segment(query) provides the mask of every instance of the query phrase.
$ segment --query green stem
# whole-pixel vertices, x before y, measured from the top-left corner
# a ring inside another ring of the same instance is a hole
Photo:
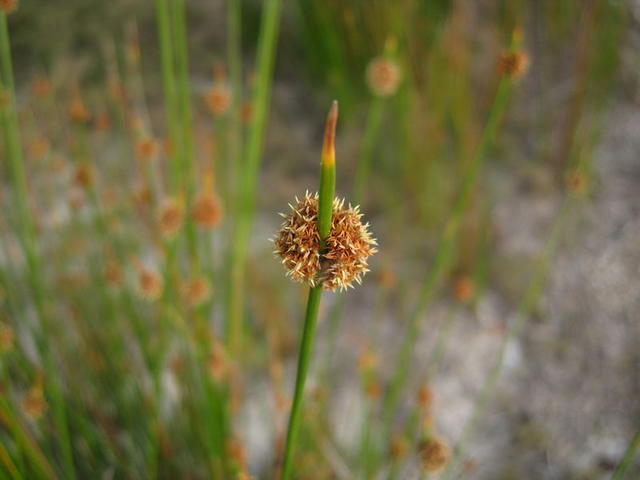
[[[387,397],[384,406],[384,417],[389,428],[399,399],[399,394],[408,377],[411,358],[418,335],[420,320],[428,307],[442,280],[448,272],[453,260],[454,254],[455,241],[461,225],[486,152],[493,141],[498,128],[499,122],[505,110],[511,89],[512,83],[507,77],[503,77],[498,87],[497,93],[478,147],[461,183],[460,190],[451,214],[446,224],[437,247],[434,261],[424,282],[415,308],[410,318]]]
[[[625,474],[629,468],[636,457],[637,452],[640,445],[640,428],[636,433],[628,447],[626,452],[620,463],[614,472],[612,476],[612,480],[622,480]]]
[[[0,85],[6,84],[6,89],[9,96],[9,108],[2,108],[2,121],[11,175],[16,193],[23,248],[27,262],[29,281],[41,327],[40,341],[37,342],[48,378],[47,391],[51,398],[53,418],[60,438],[60,444],[65,472],[68,478],[75,479],[75,470],[68,424],[59,377],[59,371],[55,364],[48,341],[51,337],[47,318],[45,318],[44,295],[40,264],[38,257],[33,219],[28,206],[28,191],[21,148],[15,99],[15,86],[12,65],[9,33],[6,15],[0,11],[0,61],[3,80]]]
[[[307,304],[298,363],[295,389],[287,434],[281,480],[286,480],[290,479],[294,448],[299,428],[303,392],[311,357],[313,341],[315,334],[317,319],[322,291],[322,284],[310,289]]]
[[[237,221],[231,255],[230,289],[228,297],[227,338],[230,354],[234,357],[241,346],[243,310],[243,294],[245,278],[245,266],[254,208],[257,179],[260,163],[270,96],[282,0],[267,0],[264,4],[257,55],[257,80],[253,98],[254,114],[250,128],[243,174],[240,179],[239,192],[237,207]]]
[[[544,282],[551,257],[556,250],[562,229],[571,211],[569,201],[565,200],[558,215],[555,220],[544,250],[543,257],[535,270],[517,310],[515,319],[506,334],[500,346],[497,358],[481,391],[462,433],[451,460],[444,473],[443,478],[448,478],[453,475],[467,441],[477,425],[484,412],[500,378],[506,352],[512,340],[518,337],[524,326],[529,312],[542,293]]]

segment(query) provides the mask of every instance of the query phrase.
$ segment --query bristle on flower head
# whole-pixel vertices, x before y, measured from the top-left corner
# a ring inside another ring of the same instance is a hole
[[[281,258],[289,277],[297,282],[305,282],[312,286],[321,283],[326,290],[346,289],[353,286],[353,281],[360,283],[363,275],[368,271],[368,257],[375,253],[377,244],[368,229],[368,225],[361,222],[362,215],[357,207],[344,208],[344,200],[334,199],[331,230],[325,245],[326,250],[322,258],[319,251],[320,239],[317,226],[318,196],[307,193],[304,198],[291,207],[293,211],[287,215],[274,241],[276,254]]]

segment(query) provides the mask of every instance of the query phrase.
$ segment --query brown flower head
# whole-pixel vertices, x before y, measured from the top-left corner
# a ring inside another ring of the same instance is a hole
[[[183,287],[183,294],[186,301],[190,306],[196,307],[206,303],[211,297],[211,291],[212,289],[210,281],[205,277],[196,277],[187,281]]]
[[[0,0],[0,10],[1,10],[6,14],[7,14],[11,13],[17,9],[18,1],[16,0]]]
[[[446,443],[441,438],[436,436],[433,436],[422,442],[419,448],[419,457],[423,470],[427,473],[435,473],[442,470],[450,458],[450,450]]]
[[[366,72],[366,80],[371,92],[380,97],[388,97],[394,95],[397,90],[401,80],[401,72],[400,68],[396,62],[389,58],[383,57],[379,57],[372,60],[368,66]]]
[[[157,156],[158,152],[158,148],[157,144],[155,140],[151,138],[143,138],[138,141],[135,146],[135,152],[138,159],[142,161],[150,161],[154,160]]]
[[[93,183],[95,175],[93,169],[89,164],[85,163],[81,163],[76,166],[73,177],[73,184],[80,188],[88,189]]]
[[[38,75],[33,83],[33,92],[38,98],[43,99],[48,97],[52,90],[52,86],[50,81],[47,76],[42,75]]]
[[[138,291],[142,297],[148,300],[156,300],[162,295],[163,289],[163,282],[161,277],[156,273],[143,267],[139,267],[138,276]]]
[[[43,379],[42,374],[38,374],[33,384],[22,399],[21,405],[26,416],[33,420],[37,420],[42,416],[46,409],[47,405],[43,389]]]
[[[523,51],[510,51],[502,54],[498,66],[499,72],[503,75],[507,76],[513,80],[516,81],[523,77],[526,73],[529,67],[530,61],[529,56]]]
[[[320,239],[317,226],[318,195],[311,195],[307,192],[303,200],[298,200],[295,206],[290,206],[293,211],[287,215],[281,214],[285,219],[274,241],[276,254],[280,256],[290,278],[297,282],[305,282],[314,287],[320,281],[326,290],[346,289],[353,286],[353,281],[360,283],[363,275],[368,271],[368,257],[377,251],[375,247],[376,243],[368,229],[368,225],[361,222],[362,215],[357,207],[344,208],[344,200],[334,199],[331,232],[326,242],[325,251],[321,258],[319,249]]]
[[[195,224],[204,229],[211,229],[216,227],[219,223],[222,217],[222,208],[219,199],[213,192],[203,191],[194,198],[192,206],[192,218]]]
[[[231,104],[231,93],[229,87],[224,83],[216,82],[206,94],[205,99],[207,106],[212,114],[216,116],[220,116],[227,113]]]
[[[76,124],[81,125],[86,124],[89,120],[90,115],[88,110],[85,104],[80,97],[77,95],[73,97],[73,98],[69,107],[69,116],[72,122]]]
[[[167,239],[173,239],[183,224],[183,210],[182,203],[173,199],[167,199],[161,207],[158,213],[158,223],[162,236]]]
[[[391,438],[389,450],[390,456],[395,460],[400,460],[405,457],[408,452],[409,444],[407,440],[403,434],[395,433]]]
[[[15,335],[14,331],[11,326],[6,323],[0,323],[0,354],[11,350],[14,344]]]

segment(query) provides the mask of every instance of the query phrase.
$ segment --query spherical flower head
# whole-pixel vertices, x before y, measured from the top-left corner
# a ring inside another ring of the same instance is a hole
[[[220,223],[222,216],[222,208],[219,200],[215,194],[211,192],[204,191],[200,193],[194,198],[192,206],[192,218],[195,224],[201,228],[206,229],[213,229]]]
[[[280,257],[289,277],[296,282],[307,282],[311,287],[321,283],[326,290],[333,291],[339,288],[343,290],[353,286],[353,282],[361,283],[362,276],[368,271],[368,257],[376,252],[376,243],[368,229],[369,224],[363,224],[361,220],[362,215],[357,207],[344,208],[344,200],[334,199],[331,231],[325,243],[325,251],[321,257],[320,250],[320,238],[317,227],[318,195],[311,196],[308,192],[302,200],[297,200],[296,206],[291,206],[292,212],[284,217],[284,222],[274,241],[276,254]]]
[[[530,64],[529,56],[523,51],[510,51],[502,54],[502,55],[499,61],[498,68],[501,74],[510,78],[511,80],[516,81],[522,78],[526,73]]]
[[[223,83],[215,83],[207,93],[205,99],[207,105],[211,113],[216,116],[221,116],[227,113],[231,104],[231,92],[227,85]]]
[[[9,14],[13,12],[17,9],[18,4],[18,0],[0,0],[0,10],[2,10],[5,14]]]
[[[427,473],[435,473],[441,471],[447,463],[450,457],[450,450],[446,443],[439,437],[433,436],[426,440],[420,445],[419,456],[423,470]]]
[[[0,354],[7,352],[11,350],[14,344],[15,334],[11,326],[5,323],[0,323]]]
[[[372,60],[368,66],[366,72],[366,78],[368,86],[374,94],[380,97],[388,97],[394,95],[397,90],[401,80],[401,70],[397,63],[390,59],[385,57],[379,57]]]
[[[73,184],[80,188],[87,189],[91,187],[94,183],[95,175],[93,168],[89,164],[85,163],[81,163],[76,166],[73,176]]]
[[[162,205],[158,213],[158,223],[161,234],[164,238],[169,240],[174,238],[182,226],[183,218],[183,208],[180,201],[173,199],[166,199]]]
[[[145,268],[140,268],[138,274],[138,291],[142,298],[152,301],[157,299],[163,294],[163,282],[161,277],[156,273]]]
[[[143,138],[138,141],[135,146],[135,150],[136,156],[139,160],[144,161],[151,161],[155,159],[158,153],[158,149],[157,144],[155,140],[151,138]]]
[[[207,302],[211,297],[211,293],[212,289],[210,281],[205,277],[195,277],[187,281],[183,287],[183,294],[186,301],[190,306],[195,307],[199,306]]]
[[[71,121],[75,124],[82,125],[86,124],[89,120],[90,114],[86,106],[80,97],[77,96],[73,98],[69,107],[69,114]]]

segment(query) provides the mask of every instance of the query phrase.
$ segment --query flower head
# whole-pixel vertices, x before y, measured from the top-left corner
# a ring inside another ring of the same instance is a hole
[[[435,473],[442,470],[450,458],[450,450],[446,443],[439,437],[433,436],[424,441],[419,448],[419,456],[423,470],[427,473]]]
[[[506,76],[515,81],[517,81],[525,75],[530,65],[530,57],[523,51],[511,51],[503,53],[499,61],[498,68],[501,74]]]
[[[298,282],[305,282],[313,286],[319,283],[327,290],[345,289],[352,286],[353,282],[360,283],[363,275],[368,271],[368,257],[377,251],[375,247],[376,243],[368,229],[368,225],[361,222],[362,215],[359,211],[359,207],[344,207],[344,200],[334,199],[331,230],[326,242],[324,254],[319,253],[320,239],[317,226],[318,196],[307,193],[302,200],[297,200],[296,206],[291,206],[292,212],[288,215],[283,215],[285,220],[274,241],[276,254],[281,258],[289,277]]]
[[[7,14],[11,13],[17,9],[18,4],[17,0],[0,0],[0,10],[1,10],[6,14]]]
[[[383,57],[379,57],[372,60],[368,66],[366,72],[366,78],[368,86],[374,94],[380,97],[388,97],[394,95],[397,90],[401,80],[401,70],[397,63],[389,58]]]

